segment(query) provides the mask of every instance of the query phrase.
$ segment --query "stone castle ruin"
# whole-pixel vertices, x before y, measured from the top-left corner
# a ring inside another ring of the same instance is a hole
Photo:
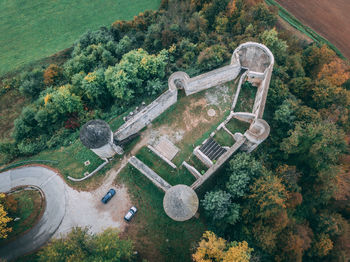
[[[236,79],[240,75],[238,85],[231,106],[230,114],[202,144],[194,149],[193,154],[209,169],[202,175],[196,168],[185,162],[182,163],[197,180],[189,187],[185,185],[171,185],[141,161],[134,156],[129,159],[129,163],[137,169],[155,184],[159,188],[165,192],[163,203],[166,214],[171,218],[177,221],[184,221],[193,217],[197,211],[199,202],[195,191],[214,173],[239,149],[247,152],[251,152],[268,137],[270,130],[268,123],[262,119],[274,63],[274,56],[267,47],[259,43],[247,42],[239,46],[233,53],[230,64],[195,77],[191,78],[184,72],[175,72],[169,77],[168,84],[169,89],[150,104],[143,107],[131,116],[127,120],[116,132],[112,133],[108,125],[100,120],[93,120],[84,125],[80,135],[82,143],[93,151],[100,157],[106,160],[116,154],[123,154],[122,146],[171,106],[177,102],[178,91],[183,89],[187,97],[191,95]],[[239,97],[242,85],[246,81],[252,83],[257,89],[252,112],[236,112],[235,108]],[[236,142],[230,147],[223,147],[214,140],[215,133],[223,128]],[[247,123],[250,127],[243,133],[232,133],[225,127],[232,118]],[[165,154],[153,147],[148,147],[156,154],[174,168],[177,168]]]

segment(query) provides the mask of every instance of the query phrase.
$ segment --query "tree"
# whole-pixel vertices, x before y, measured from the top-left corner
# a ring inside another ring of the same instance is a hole
[[[95,235],[89,234],[87,228],[75,228],[64,238],[53,240],[39,252],[39,261],[46,261],[50,262],[67,261],[113,261],[117,262],[122,261],[133,261],[133,246],[131,240],[120,240],[118,231],[114,229],[106,229],[103,233]]]
[[[249,262],[251,257],[251,253],[253,250],[253,249],[248,247],[248,243],[246,241],[238,242],[234,241],[230,244],[231,246],[225,254],[223,260],[223,262],[233,262],[231,261],[238,262]]]
[[[217,44],[207,48],[200,52],[197,61],[199,68],[204,71],[211,70],[217,67],[222,65],[225,60],[229,57],[228,51],[226,47],[222,45]]]
[[[231,195],[228,193],[224,191],[220,190],[216,191],[211,191],[206,193],[203,200],[202,199],[202,204],[209,217],[210,217],[214,220],[219,220],[225,217],[229,213],[229,209],[231,204]]]
[[[263,28],[264,29],[271,28],[275,24],[277,20],[277,16],[268,9],[267,5],[263,4],[265,3],[261,3],[259,4],[258,4],[253,7],[252,14],[253,19],[258,23],[258,26]]]
[[[293,127],[294,127],[294,122],[296,119],[295,112],[297,108],[299,105],[298,101],[296,101],[292,99],[287,99],[283,101],[283,102],[277,109],[274,113],[273,120],[272,124],[275,130],[273,131],[280,137],[285,137],[288,131]]]
[[[240,218],[240,205],[236,203],[232,203],[230,207],[229,213],[227,217],[226,218],[227,223],[231,224],[232,225],[236,224]]]
[[[323,65],[323,66],[321,70],[318,74],[318,80],[326,79],[329,82],[334,85],[339,86],[340,86],[346,82],[350,77],[350,71],[349,73],[350,68],[344,61],[337,57],[330,62],[330,63]]]
[[[231,261],[240,262],[249,262],[253,249],[248,247],[248,243],[246,241],[240,242],[232,241],[234,242],[229,243],[224,239],[216,236],[214,232],[206,231],[203,235],[198,247],[195,252],[192,256],[193,260],[197,262],[227,262]]]
[[[297,123],[294,129],[290,131],[290,136],[284,139],[281,145],[281,150],[288,154],[288,158],[293,158],[298,164],[298,166],[307,167],[316,171],[326,168],[333,164],[336,164],[339,156],[345,148],[344,134],[335,124],[324,122],[310,122],[308,123]]]
[[[303,254],[311,247],[312,237],[313,239],[313,233],[311,229],[306,225],[293,225],[289,227],[281,233],[278,243],[278,251],[276,257],[278,262],[279,261],[302,262]]]
[[[111,103],[110,94],[106,86],[104,71],[102,68],[97,70],[89,73],[80,79],[80,83],[75,83],[82,90],[77,92],[85,102],[86,101],[90,108],[106,108]]]
[[[55,64],[50,64],[46,70],[44,72],[43,76],[45,85],[49,85],[47,86],[58,84],[59,82],[63,77],[63,69],[57,65]]]
[[[325,44],[320,47],[314,44],[305,49],[303,53],[304,68],[307,75],[309,75],[313,77],[316,77],[324,65],[330,63],[336,56],[336,54],[332,50],[328,48],[326,44]]]
[[[36,109],[32,106],[30,105],[22,109],[21,115],[14,121],[14,131],[12,135],[18,143],[19,142],[29,137],[37,136],[39,132],[37,122],[35,119]]]
[[[283,64],[286,58],[287,50],[288,47],[287,42],[278,38],[278,33],[274,27],[272,30],[266,31],[263,32],[260,38],[261,38],[262,43],[266,45],[271,51],[273,53],[276,60],[279,64]]]
[[[282,183],[281,179],[274,175],[269,173],[267,173],[258,178],[255,182],[250,188],[251,194],[246,197],[256,204],[256,209],[254,212],[256,215],[256,217],[264,218],[268,218],[275,215],[279,213],[286,208],[286,202],[288,195],[284,185]]]
[[[216,236],[214,232],[206,231],[203,235],[198,247],[195,252],[192,256],[193,260],[197,262],[207,262],[222,261],[225,252],[226,246],[227,248],[226,240],[222,238]]]
[[[148,80],[162,80],[165,76],[165,71],[168,60],[168,52],[164,50],[157,55],[149,55],[144,49],[140,49],[131,51],[123,56],[119,64],[108,68],[105,72],[105,76],[107,87],[114,97],[122,101],[127,102],[137,94],[145,94],[147,89],[146,86]]]
[[[47,93],[44,97],[41,97],[39,101],[40,107],[35,117],[39,126],[44,127],[46,130],[56,126],[62,127],[64,121],[68,119],[72,113],[77,113],[79,114],[83,112],[83,107],[82,102],[80,97],[72,93],[72,85],[64,85],[52,91]]]
[[[205,18],[209,21],[208,22],[209,27],[213,27],[215,23],[215,20],[219,13],[225,10],[230,0],[214,0],[204,5],[204,6],[202,10],[203,13]]]
[[[44,88],[44,83],[43,74],[42,70],[36,69],[34,69],[34,70],[30,72],[26,72],[21,75],[21,83],[19,87],[20,92],[27,97],[31,98],[33,102],[37,97],[38,97],[40,93]]]
[[[313,104],[315,108],[323,108],[328,107],[333,104],[341,105],[342,106],[346,108],[350,106],[350,91],[345,89],[340,86],[337,86],[333,84],[327,80],[323,79],[323,80],[317,82],[313,89],[313,93],[312,97],[313,101]]]
[[[254,159],[251,155],[244,153],[240,153],[235,155],[235,156],[229,163],[228,174],[230,174],[229,181],[226,183],[226,187],[230,194],[235,198],[244,196],[248,189],[248,185],[251,179],[259,176],[262,172],[262,167],[260,163]]]
[[[333,243],[328,234],[320,234],[315,237],[311,250],[311,255],[320,258],[327,256],[333,248]]]
[[[8,223],[13,219],[7,216],[8,215],[4,208],[3,204],[0,204],[0,238],[4,238],[3,239],[7,238],[8,234],[8,233],[12,231],[12,228],[10,227],[8,227]],[[2,192],[0,195],[0,201],[2,202],[5,197],[5,196]]]

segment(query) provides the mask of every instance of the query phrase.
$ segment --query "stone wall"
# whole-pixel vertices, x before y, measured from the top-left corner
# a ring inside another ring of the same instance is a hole
[[[151,169],[141,161],[137,158],[134,156],[129,159],[129,163],[137,169],[143,174],[157,186],[157,187],[165,192],[172,187],[171,186],[170,184],[169,184]]]
[[[208,169],[206,173],[194,182],[191,186],[191,188],[196,189],[202,185],[206,180],[222,166],[233,154],[234,153],[243,145],[246,139],[245,137],[242,137],[242,139],[238,141],[226,152],[217,160],[215,164],[214,164]]]
[[[178,91],[176,90],[169,90],[165,92],[149,105],[142,110],[138,113],[131,119],[122,125],[114,134],[114,138],[119,141],[123,140],[132,135],[138,132],[149,124],[156,118],[172,105],[176,103],[177,99],[177,95]]]

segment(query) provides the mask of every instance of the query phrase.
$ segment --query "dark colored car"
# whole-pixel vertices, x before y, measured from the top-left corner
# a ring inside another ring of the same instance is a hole
[[[115,195],[116,191],[114,189],[110,189],[105,196],[101,199],[102,203],[107,204],[110,199]]]
[[[134,206],[133,205],[124,217],[124,219],[128,222],[133,218],[137,211],[137,208]]]

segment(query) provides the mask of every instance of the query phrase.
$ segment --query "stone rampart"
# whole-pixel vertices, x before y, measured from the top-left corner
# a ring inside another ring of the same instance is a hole
[[[117,139],[119,141],[123,140],[132,135],[139,132],[142,129],[149,124],[156,118],[172,105],[176,103],[177,99],[177,90],[169,90],[165,92],[149,105],[137,114],[131,119],[122,125],[114,134],[114,139]]]

